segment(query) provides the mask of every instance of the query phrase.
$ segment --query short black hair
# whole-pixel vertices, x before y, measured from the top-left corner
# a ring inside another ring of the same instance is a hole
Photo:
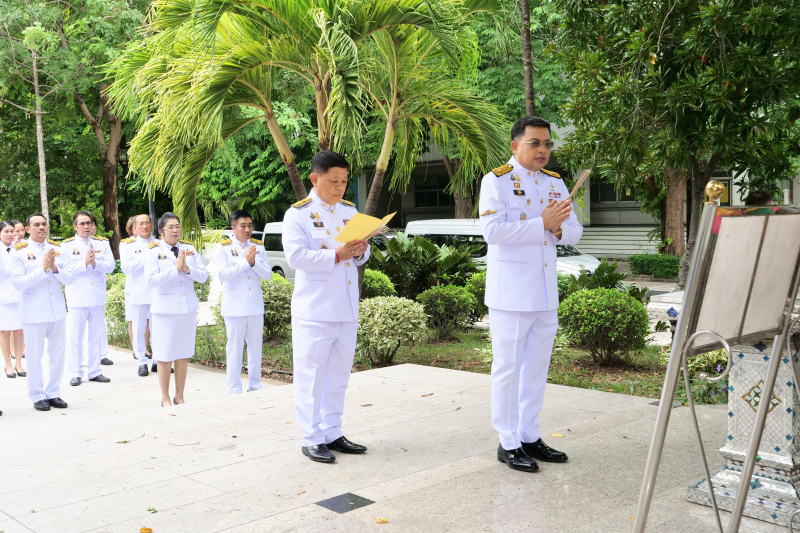
[[[29,227],[30,225],[31,219],[35,217],[41,217],[45,219],[46,223],[50,224],[49,223],[48,219],[41,213],[35,213],[30,215],[26,218],[25,227]]]
[[[75,213],[72,218],[73,224],[77,224],[77,221],[78,217],[83,216],[87,216],[93,224],[97,224],[96,218],[91,212],[87,211],[83,210],[85,211],[80,211]]]
[[[311,173],[326,173],[333,167],[344,168],[349,170],[350,166],[346,159],[342,155],[330,150],[322,150],[313,156],[311,163]]]
[[[176,219],[180,224],[180,220],[178,216],[171,212],[165,212],[158,220],[157,226],[159,231],[165,227],[167,220]]]
[[[550,123],[542,118],[535,116],[527,116],[516,121],[512,127],[511,132],[511,139],[516,140],[524,134],[526,127],[546,128],[550,133]]]
[[[242,218],[249,218],[252,220],[253,217],[245,210],[234,210],[229,217],[229,222],[232,228],[235,221]]]
[[[14,228],[15,225],[11,222],[13,221],[0,221],[0,231],[6,227],[10,226],[10,227]]]
[[[748,196],[745,201],[745,205],[750,206],[769,205],[772,200],[771,195],[766,191],[759,189],[752,192]]]
[[[15,226],[18,224],[24,224],[20,221],[15,219],[11,219],[13,220],[9,220],[11,221],[9,222]]]

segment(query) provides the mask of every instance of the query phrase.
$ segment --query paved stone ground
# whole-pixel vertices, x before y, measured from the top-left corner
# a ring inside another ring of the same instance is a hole
[[[111,384],[84,383],[78,388],[68,386],[65,376],[62,397],[71,404],[65,411],[35,412],[27,399],[24,379],[0,381],[0,453],[0,531],[7,533],[137,532],[147,526],[155,533],[244,532],[542,532],[600,532],[629,531],[656,410],[649,399],[550,385],[541,418],[547,442],[571,455],[568,465],[543,464],[539,474],[516,473],[496,461],[497,438],[490,424],[489,376],[414,365],[404,365],[353,374],[348,392],[344,428],[349,437],[370,447],[365,456],[341,456],[333,466],[314,463],[302,456],[292,405],[293,386],[266,384],[263,391],[227,396],[223,373],[190,367],[185,406],[160,408],[157,378],[139,378],[131,355],[112,350],[115,365],[105,370]],[[675,408],[651,514],[649,532],[715,531],[710,509],[685,502],[686,487],[702,477],[687,408]],[[715,448],[723,443],[726,421],[724,405],[699,408],[712,468],[723,464]],[[315,503],[350,492],[376,503],[340,515]],[[770,525],[748,519],[741,531],[779,531]],[[373,517],[388,517],[390,522],[378,525]]]

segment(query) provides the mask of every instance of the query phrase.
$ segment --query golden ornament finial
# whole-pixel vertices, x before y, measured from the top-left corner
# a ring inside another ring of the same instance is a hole
[[[716,205],[717,201],[724,191],[724,184],[719,181],[713,180],[708,182],[705,188],[705,193],[708,195],[709,199],[707,203],[709,205]]]

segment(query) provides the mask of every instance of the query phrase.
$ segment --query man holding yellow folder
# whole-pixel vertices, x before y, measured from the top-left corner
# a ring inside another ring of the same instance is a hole
[[[336,461],[331,450],[343,453],[365,453],[366,447],[355,444],[345,438],[341,429],[344,398],[354,357],[358,319],[359,288],[357,267],[369,259],[369,247],[365,239],[342,243],[335,240],[345,226],[357,213],[355,205],[342,199],[347,187],[349,165],[343,156],[325,149],[312,158],[310,179],[314,187],[308,197],[292,205],[285,215],[282,240],[289,266],[297,270],[292,301],[292,332],[294,367],[295,411],[299,428],[302,433],[302,453],[314,461],[329,463]]]

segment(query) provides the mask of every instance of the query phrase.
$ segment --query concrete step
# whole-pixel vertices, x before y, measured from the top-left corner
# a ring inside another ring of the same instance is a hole
[[[651,226],[590,226],[584,228],[583,235],[578,246],[585,253],[599,257],[604,256],[610,258],[627,258],[630,254],[647,252],[652,253],[657,252],[656,243],[649,240],[647,235],[655,227]]]

